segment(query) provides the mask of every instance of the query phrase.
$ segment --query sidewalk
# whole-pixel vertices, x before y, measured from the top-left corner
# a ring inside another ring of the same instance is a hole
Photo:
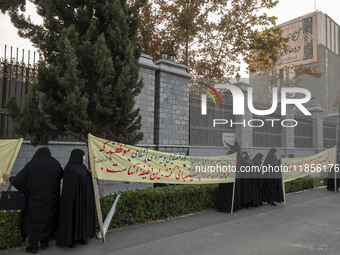
[[[265,205],[258,208],[251,208],[235,211],[234,215],[218,212],[214,210],[209,210],[172,219],[115,229],[106,234],[107,241],[104,245],[101,240],[91,239],[88,245],[79,245],[75,248],[57,248],[52,245],[45,251],[39,250],[39,254],[79,254],[83,255],[88,254],[94,255],[99,254],[125,255],[146,254],[178,255],[183,254],[228,254],[245,255],[250,254],[254,255],[290,254],[307,255],[319,254],[336,255],[340,254],[340,193],[335,194],[323,188],[287,194],[287,206],[279,205],[275,207]],[[28,254],[22,248],[16,252],[7,250],[0,253]]]

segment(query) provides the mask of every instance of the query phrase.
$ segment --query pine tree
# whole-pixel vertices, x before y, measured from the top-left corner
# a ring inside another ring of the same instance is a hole
[[[141,126],[141,118],[134,99],[140,92],[143,85],[139,78],[139,59],[141,52],[138,42],[137,31],[139,20],[138,12],[139,4],[130,6],[123,0],[103,0],[99,1],[91,0],[73,1],[69,0],[61,1],[43,0],[45,1],[33,1],[37,8],[37,13],[43,17],[44,23],[40,26],[33,24],[16,10],[10,12],[12,22],[18,29],[21,36],[25,38],[29,38],[34,45],[41,50],[43,57],[38,66],[37,82],[27,97],[23,108],[19,110],[15,99],[11,98],[7,104],[9,110],[16,124],[16,130],[20,135],[29,136],[33,145],[43,144],[60,135],[69,135],[85,141],[88,133],[125,143],[134,144],[142,139],[143,135],[139,130]]]
[[[20,10],[25,10],[26,4],[26,0],[0,0],[0,11],[3,13],[5,13],[12,8],[20,8]]]

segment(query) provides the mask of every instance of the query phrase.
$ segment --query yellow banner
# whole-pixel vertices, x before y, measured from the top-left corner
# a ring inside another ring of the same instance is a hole
[[[158,183],[181,184],[201,184],[222,183],[235,182],[236,160],[236,153],[228,156],[203,158],[178,155],[140,148],[98,138],[89,133],[88,138],[89,153],[91,168],[95,178],[105,180]]]
[[[23,139],[3,139],[5,140],[0,140],[0,184],[4,183],[2,176],[5,173],[10,174],[18,153],[20,149]]]
[[[311,175],[311,174],[324,172],[334,166],[334,167],[338,168],[336,160],[336,147],[332,148],[314,155],[305,157],[297,158],[283,158],[281,161],[282,171],[282,175],[284,182],[287,182],[293,180]]]

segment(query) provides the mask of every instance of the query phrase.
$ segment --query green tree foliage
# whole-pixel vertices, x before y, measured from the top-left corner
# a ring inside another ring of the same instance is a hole
[[[139,78],[139,60],[141,49],[138,42],[137,31],[140,22],[138,13],[139,5],[129,5],[123,0],[115,0],[97,1],[93,0],[73,1],[69,0],[61,1],[46,0],[42,1],[34,0],[39,15],[43,17],[43,25],[35,25],[17,9],[10,12],[12,22],[19,31],[20,36],[27,38],[41,51],[43,58],[39,63],[38,68],[37,82],[33,87],[25,101],[24,107],[20,109],[13,98],[6,104],[16,124],[16,131],[20,134],[25,136],[29,135],[34,145],[43,144],[60,135],[69,135],[85,141],[88,133],[125,143],[134,144],[142,139],[143,135],[140,131],[141,121],[139,110],[135,108],[135,98],[140,92],[143,85]]]
[[[248,64],[252,64],[252,52],[262,52],[258,56],[257,61],[267,61],[275,58],[285,41],[282,37],[281,29],[274,27],[276,18],[266,15],[264,10],[275,7],[278,1],[272,0],[174,0],[153,0],[146,3],[141,10],[142,21],[139,32],[144,53],[151,55],[155,59],[160,59],[162,49],[174,50],[177,54],[176,61],[188,66],[190,72],[197,78],[203,77],[208,78],[219,78],[233,75],[242,59]]]
[[[4,13],[12,8],[20,8],[21,10],[25,10],[26,0],[0,0],[0,10],[3,14]]]

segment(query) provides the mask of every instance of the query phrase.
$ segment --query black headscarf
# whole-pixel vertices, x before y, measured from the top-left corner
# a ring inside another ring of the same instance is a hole
[[[278,151],[274,148],[271,148],[266,157],[264,161],[263,165],[266,165],[277,166],[278,164],[277,156],[274,153]]]
[[[95,232],[94,209],[94,195],[93,191],[92,178],[87,168],[83,163],[83,157],[86,153],[80,149],[74,149],[71,153],[70,158],[65,168],[65,171],[60,206],[60,218],[63,219],[59,222],[56,245],[69,245],[78,240],[83,240],[88,238],[94,236]]]
[[[67,167],[72,164],[83,164],[83,157],[85,154],[85,152],[83,150],[79,149],[73,149],[71,153],[70,158],[66,166]]]
[[[233,145],[226,143],[231,149],[233,151],[237,153],[237,168],[241,165],[242,161],[241,163],[241,150],[238,142],[236,140],[234,143],[234,145]]]
[[[257,153],[253,159],[253,161],[252,159],[254,165],[256,166],[260,166],[262,163],[262,159],[264,155],[261,153]]]
[[[40,241],[46,239],[55,229],[57,225],[59,208],[60,192],[60,181],[63,176],[63,171],[59,162],[51,156],[50,150],[46,147],[39,148],[32,158],[20,172],[14,177],[10,179],[14,187],[27,196],[27,208],[22,213],[22,231],[29,237],[30,241]]]
[[[249,156],[248,152],[244,151],[243,150],[241,157],[241,161],[242,165],[249,165],[249,166],[253,165],[253,163]],[[245,155],[245,157],[242,156]]]
[[[263,194],[263,201],[267,201],[268,203],[277,202],[282,202],[283,200],[283,195],[281,179],[281,172],[274,172],[270,173],[270,179],[268,173],[266,174],[267,178],[264,179]],[[279,163],[275,154],[274,154],[277,150],[273,147],[268,153],[265,160],[263,165],[266,166],[270,166],[274,168],[280,165],[279,164]]]

